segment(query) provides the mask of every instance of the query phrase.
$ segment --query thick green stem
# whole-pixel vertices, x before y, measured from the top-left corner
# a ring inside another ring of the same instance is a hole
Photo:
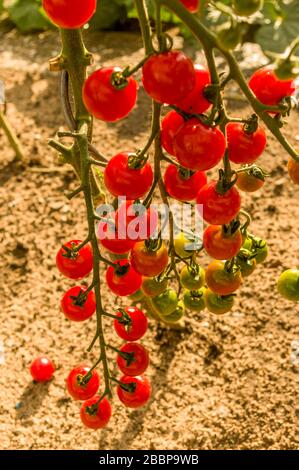
[[[135,4],[139,20],[139,22],[142,34],[145,51],[146,55],[152,54],[154,49],[153,50],[152,40],[151,36],[152,36],[149,20],[149,18],[145,4],[145,0],[135,0]]]
[[[71,82],[75,105],[75,119],[78,127],[81,122],[86,122],[91,123],[91,117],[84,105],[82,95],[82,90],[87,74],[87,67],[91,61],[91,55],[85,47],[82,36],[82,32],[80,29],[70,30],[61,29],[62,50],[60,60],[62,61],[63,67],[68,72]]]
[[[0,109],[0,128],[2,128],[7,137],[9,142],[15,153],[16,157],[17,160],[22,161],[24,160],[24,153],[21,145],[18,139],[6,118],[2,111]]]
[[[94,212],[90,179],[90,170],[88,146],[88,124],[84,123],[81,128],[77,140],[81,158],[81,181],[84,194],[88,224],[90,242],[92,247],[94,260],[93,265],[93,282],[96,301],[97,333],[101,354],[101,360],[103,368],[105,383],[105,391],[110,397],[111,394],[108,363],[106,353],[105,343],[103,329],[102,318],[104,314],[101,297],[100,274],[100,267],[101,257],[95,230],[95,223]]]

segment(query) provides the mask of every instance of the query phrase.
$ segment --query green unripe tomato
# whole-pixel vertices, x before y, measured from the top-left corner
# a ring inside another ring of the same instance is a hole
[[[168,289],[159,295],[151,299],[151,303],[154,309],[157,314],[163,317],[165,317],[169,315],[174,312],[177,307],[178,303],[178,299],[177,294],[173,289]]]
[[[248,250],[243,248],[242,249],[240,253],[237,257],[236,259],[236,263],[239,267],[241,271],[242,277],[247,277],[251,275],[254,271],[256,268],[257,262],[255,258],[250,258],[251,254],[252,253]]]
[[[194,251],[195,250],[189,249],[193,246],[194,242],[187,239],[183,233],[182,232],[176,236],[174,240],[174,245],[175,253],[181,258],[187,258],[191,257]]]
[[[221,296],[214,293],[209,289],[206,289],[204,296],[205,300],[206,306],[209,312],[216,314],[224,314],[230,311],[232,308],[234,304],[234,297],[233,295],[225,296]]]
[[[157,277],[153,278],[147,277],[143,277],[142,287],[141,287],[143,294],[147,296],[148,297],[154,297],[159,295],[167,289],[168,284],[168,280],[164,279],[160,281]]]
[[[185,288],[189,290],[195,290],[199,289],[204,285],[205,279],[205,272],[203,268],[197,265],[194,269],[188,266],[184,266],[180,273],[180,277],[181,285]]]
[[[144,295],[141,289],[140,289],[133,294],[129,296],[127,297],[134,302],[137,302],[143,299],[144,297]]]
[[[258,265],[264,262],[268,256],[269,252],[268,246],[266,241],[263,239],[257,237],[253,237],[253,239],[250,235],[245,241],[242,248],[246,249],[253,253],[257,253],[256,254],[255,258]]]
[[[200,312],[206,308],[205,300],[204,295],[206,289],[204,287],[200,289],[195,291],[190,291],[188,290],[184,291],[183,298],[184,304],[187,309],[194,312]]]
[[[218,42],[221,47],[228,51],[233,50],[241,43],[242,39],[242,35],[239,27],[233,27],[225,25],[225,26],[218,30],[217,38]]]
[[[167,323],[171,324],[179,322],[183,317],[185,313],[185,307],[183,302],[181,301],[179,301],[176,308],[170,315],[164,316],[163,317],[163,322],[167,324]]]
[[[281,296],[288,300],[293,301],[299,301],[299,269],[289,269],[281,274],[278,280],[277,287],[279,292]]]
[[[255,13],[260,10],[263,6],[263,0],[233,0],[233,6],[235,13],[239,16],[249,16]]]

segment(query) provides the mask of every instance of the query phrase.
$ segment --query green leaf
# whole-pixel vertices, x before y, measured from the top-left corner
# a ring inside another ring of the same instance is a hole
[[[11,20],[16,24],[20,31],[25,33],[37,30],[42,30],[49,29],[52,25],[44,13],[39,0],[15,0],[7,9]]]
[[[277,15],[274,22],[261,26],[255,35],[255,40],[262,48],[265,51],[280,53],[284,52],[293,40],[299,36],[299,4],[298,0],[293,0],[287,4],[281,1],[279,3],[281,10]],[[297,51],[297,56],[299,52]]]
[[[0,0],[0,13],[1,15],[4,9],[3,2],[3,1],[4,0]]]
[[[117,21],[125,21],[127,15],[126,6],[129,6],[130,2],[123,0],[100,0],[97,10],[95,14],[89,23],[92,28],[97,30],[108,29],[112,27]]]

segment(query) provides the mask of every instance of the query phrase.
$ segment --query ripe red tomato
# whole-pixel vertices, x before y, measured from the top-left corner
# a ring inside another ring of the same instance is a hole
[[[120,380],[121,384],[119,384],[117,388],[117,393],[120,401],[126,406],[130,408],[139,408],[147,403],[151,395],[151,387],[150,383],[147,378],[143,376],[133,377],[128,376],[124,375]],[[132,386],[132,391],[124,390],[121,386],[122,383],[125,386]]]
[[[152,236],[155,232],[157,228],[159,219],[157,211],[151,207],[147,209],[140,203],[135,203],[131,200],[127,200],[120,204],[115,216],[115,224],[120,238],[125,238],[136,241],[145,240]]]
[[[31,375],[34,381],[39,382],[45,382],[51,380],[52,377],[55,371],[55,367],[52,361],[46,357],[42,356],[37,358],[31,363],[30,370]]]
[[[135,240],[124,239],[120,237],[116,229],[114,229],[107,223],[103,221],[98,224],[98,238],[102,246],[112,253],[117,254],[124,254],[130,251],[135,244]]]
[[[91,74],[85,82],[83,89],[83,100],[87,109],[95,118],[109,122],[115,122],[127,116],[136,104],[137,97],[138,85],[133,77],[128,77],[126,86],[118,88],[113,84],[113,73],[122,72],[122,69],[118,67],[108,67],[106,68],[102,68]]]
[[[198,192],[207,182],[207,178],[204,172],[197,171],[193,173],[183,168],[178,168],[175,164],[170,164],[167,168],[164,175],[164,181],[165,187],[167,192],[171,197],[180,201],[191,201],[195,199]]]
[[[114,328],[118,336],[126,341],[136,341],[143,337],[147,330],[148,326],[148,321],[146,316],[141,310],[136,307],[127,307],[123,309],[126,313],[130,320],[130,323],[127,325],[120,320],[114,320]],[[122,318],[123,316],[121,312],[117,312],[116,315]]]
[[[240,250],[243,243],[243,240],[241,232],[238,228],[233,234],[229,233],[226,233],[225,228],[219,225],[211,225],[205,229],[203,236],[203,242],[205,250],[209,256],[217,260],[225,260],[230,259],[237,255]]]
[[[156,101],[161,103],[174,104],[182,99],[192,91],[195,85],[195,72],[193,62],[183,52],[175,50],[153,55],[146,61],[143,67],[143,86],[148,95]]]
[[[105,185],[109,192],[116,197],[120,196],[124,196],[129,199],[135,200],[143,197],[150,189],[153,181],[153,172],[151,166],[148,162],[140,169],[132,169],[129,165],[129,158],[133,155],[126,152],[122,152],[113,157],[108,163],[104,172],[104,179]]]
[[[225,152],[226,144],[225,138],[223,134],[219,129],[206,126],[198,119],[192,118],[186,122],[177,132],[174,139],[174,149],[175,155],[182,166],[189,169],[203,171],[208,170],[214,167],[219,163]]]
[[[235,292],[241,286],[242,282],[242,277],[241,272],[238,268],[230,270],[226,269],[225,264],[221,261],[214,261],[210,263],[206,270],[206,276],[205,276],[207,287],[215,293],[221,296],[226,296],[231,294]]]
[[[161,143],[163,147],[170,155],[174,155],[173,141],[176,134],[180,128],[184,123],[184,118],[180,114],[173,110],[172,110],[162,119],[161,126]]]
[[[56,259],[56,264],[59,271],[66,277],[72,279],[81,279],[88,275],[92,271],[93,267],[93,258],[92,249],[90,244],[86,244],[77,252],[70,252],[61,247],[57,254]],[[77,246],[82,242],[79,240],[73,240],[68,242],[63,245],[72,250]]]
[[[194,89],[182,100],[176,104],[178,108],[190,114],[202,114],[210,108],[211,104],[204,96],[204,90],[206,86],[211,84],[211,81],[209,71],[200,64],[195,64],[196,83]]]
[[[288,162],[288,172],[290,177],[293,182],[297,185],[299,184],[299,163],[297,162],[292,158],[290,158]]]
[[[198,11],[199,7],[199,1],[201,0],[180,0],[181,3],[192,13],[194,13]]]
[[[216,188],[217,184],[217,181],[212,181],[203,187],[199,192],[196,200],[197,204],[203,206],[203,219],[210,224],[215,225],[222,225],[227,224],[233,220],[239,213],[241,205],[241,198],[238,191],[234,186],[223,195],[218,193]],[[201,208],[198,207],[199,213]]]
[[[153,251],[147,245],[145,241],[140,241],[135,244],[131,251],[130,259],[132,266],[135,270],[135,271],[144,276],[151,277],[157,276],[163,272],[167,266],[169,261],[168,252],[166,245],[162,241],[161,247]]]
[[[133,269],[130,263],[127,259],[123,259],[115,262],[115,267],[109,266],[106,272],[106,281],[108,286],[116,296],[126,296],[131,295],[141,288],[142,280],[142,276]]]
[[[256,71],[252,76],[249,82],[249,86],[253,92],[260,101],[266,105],[275,105],[279,104],[281,100],[285,97],[290,96],[295,92],[295,86],[293,80],[280,80],[276,77],[274,69],[270,66],[266,66]]]
[[[233,162],[239,164],[249,164],[254,162],[263,152],[266,146],[267,140],[266,134],[263,128],[259,127],[256,132],[249,134],[245,132],[243,124],[239,123],[234,123],[232,122],[227,125],[227,135],[229,159]]]
[[[97,0],[84,0],[84,2],[81,0],[43,0],[42,5],[45,11],[51,20],[58,26],[62,28],[69,29],[74,29],[79,28],[89,21],[95,12],[97,4]]]
[[[143,374],[148,367],[149,363],[149,356],[147,351],[140,343],[130,342],[132,343],[127,343],[120,348],[121,353],[124,353],[130,355],[130,357],[126,358],[119,353],[118,352],[117,359],[117,363],[118,367],[122,373],[126,375],[135,377],[139,375]]]
[[[66,380],[66,386],[69,394],[76,400],[86,400],[92,397],[97,393],[100,383],[99,375],[96,370],[92,370],[89,374],[90,367],[81,364],[70,371],[70,372]]]
[[[106,427],[111,417],[112,413],[111,405],[107,398],[103,398],[99,403],[100,397],[101,396],[97,395],[84,402],[81,408],[80,415],[81,420],[86,427],[93,429],[100,429]]]
[[[96,301],[94,291],[90,291],[85,297],[84,292],[88,289],[83,286],[75,286],[68,290],[63,296],[60,303],[61,309],[64,314],[69,320],[78,322],[83,321],[89,318],[93,315],[96,310]]]
[[[236,184],[239,189],[245,192],[250,192],[248,193],[254,192],[258,190],[264,185],[265,181],[248,172],[245,171],[238,174],[238,178]]]

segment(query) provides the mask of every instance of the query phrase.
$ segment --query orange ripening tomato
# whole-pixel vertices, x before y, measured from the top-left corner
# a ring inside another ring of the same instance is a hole
[[[232,234],[225,232],[225,227],[218,225],[211,225],[205,229],[203,237],[203,243],[205,250],[209,256],[217,260],[223,260],[230,259],[237,255],[240,250],[243,243],[243,240],[241,232],[239,229]]]
[[[235,292],[241,286],[242,282],[242,277],[241,272],[238,268],[234,266],[230,269],[227,268],[224,262],[220,261],[214,261],[210,263],[206,270],[206,283],[209,289],[215,293],[222,296],[226,296],[231,294]]]
[[[292,158],[290,158],[288,162],[288,172],[291,179],[295,184],[299,184],[299,163],[297,162]]]
[[[157,276],[162,273],[167,266],[169,261],[168,252],[166,245],[162,242],[161,246],[157,249],[150,249],[145,241],[140,241],[135,244],[131,251],[130,261],[134,270],[138,273],[144,276],[149,277],[153,277]]]
[[[246,172],[243,172],[238,174],[238,178],[236,184],[239,189],[245,192],[254,192],[258,190],[264,185],[265,181],[253,175]]]

